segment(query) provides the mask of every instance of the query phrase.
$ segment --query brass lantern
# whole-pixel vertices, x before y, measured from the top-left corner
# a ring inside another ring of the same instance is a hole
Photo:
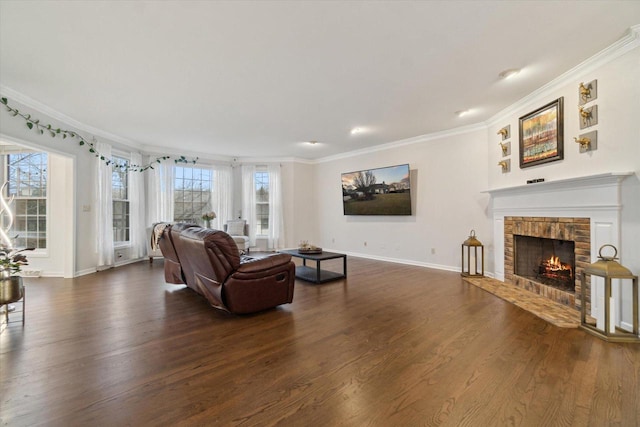
[[[476,237],[475,230],[471,230],[469,237],[462,243],[462,270],[461,275],[465,277],[480,277],[484,276],[484,246]],[[481,266],[480,273],[478,266],[479,261]],[[478,250],[480,247],[480,257],[478,257]]]
[[[617,254],[617,248],[608,244],[602,246],[599,250],[598,256],[599,260],[587,267],[581,275],[581,292],[582,296],[581,319],[581,328],[590,333],[611,342],[636,342],[640,343],[638,313],[638,276],[634,276],[631,271],[615,261]],[[633,332],[629,332],[615,326],[614,311],[612,297],[612,280],[620,280],[621,289],[628,282],[632,287],[632,311],[633,315],[632,326]],[[594,277],[600,277],[604,279],[604,289],[603,310],[598,314],[604,319],[595,319],[587,316],[586,291],[586,275],[591,275],[591,290],[594,286]],[[609,257],[603,256],[602,251],[606,246],[614,249],[614,255]]]

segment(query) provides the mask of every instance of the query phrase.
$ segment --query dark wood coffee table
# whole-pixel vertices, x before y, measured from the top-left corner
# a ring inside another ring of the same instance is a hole
[[[346,254],[335,253],[324,251],[318,254],[313,254],[301,253],[296,249],[279,250],[279,252],[289,254],[293,257],[295,257],[303,259],[303,266],[296,266],[296,278],[314,283],[322,283],[347,277],[347,258]],[[340,273],[321,269],[321,261],[343,258],[343,272]],[[306,260],[311,260],[316,261],[316,267],[314,268],[306,265]]]

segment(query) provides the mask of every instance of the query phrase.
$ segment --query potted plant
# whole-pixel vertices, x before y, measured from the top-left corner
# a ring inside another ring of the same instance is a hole
[[[210,228],[210,221],[216,218],[216,216],[215,212],[211,211],[210,212],[206,212],[202,214],[202,219],[204,222],[204,227],[206,228]]]
[[[17,250],[6,247],[0,247],[0,306],[8,304],[20,300],[24,295],[24,289],[22,281],[22,277],[18,275],[23,265],[28,265],[27,256],[21,252],[34,250],[36,248],[28,248]]]

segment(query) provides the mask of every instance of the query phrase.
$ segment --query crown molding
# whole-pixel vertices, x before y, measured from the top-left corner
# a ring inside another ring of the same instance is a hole
[[[351,151],[314,160],[313,163],[317,164],[332,161],[339,160],[362,155],[396,148],[416,144],[428,142],[434,140],[457,135],[469,133],[481,130],[486,130],[488,126],[483,122],[455,128],[409,138],[362,149]]]
[[[293,157],[295,158],[291,158],[291,162],[309,165],[317,164],[316,163],[318,162],[315,160],[309,159],[297,158]]]
[[[234,158],[230,156],[225,156],[202,152],[181,149],[179,150],[173,147],[166,147],[147,145],[141,145],[140,149],[143,155],[156,156],[162,156],[166,155],[173,156],[181,156],[198,158],[198,164],[202,161],[210,161],[227,163],[231,163]]]
[[[245,157],[247,158],[240,157],[236,157],[236,163],[240,164],[247,163],[290,163],[311,164],[315,164],[314,160],[303,159],[294,157]]]
[[[46,105],[4,85],[0,84],[0,90],[6,97],[38,112],[47,115],[53,119],[71,126],[80,131],[88,133],[95,137],[99,137],[119,143],[135,149],[140,150],[141,144],[136,142],[111,133],[101,129],[90,126],[60,112]]]
[[[506,116],[519,115],[519,112],[537,99],[551,96],[562,87],[571,84],[578,78],[595,70],[616,59],[630,51],[640,46],[640,24],[629,28],[623,37],[609,46],[552,80],[548,83],[497,113],[487,120],[485,123],[487,127],[495,125],[499,122],[502,122]]]

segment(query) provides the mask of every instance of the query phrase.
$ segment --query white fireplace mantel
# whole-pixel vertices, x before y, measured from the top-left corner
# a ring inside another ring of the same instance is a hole
[[[549,216],[583,216],[565,212],[582,211],[592,209],[598,210],[611,208],[619,210],[620,204],[620,186],[622,181],[634,173],[609,173],[531,184],[488,190],[483,193],[490,193],[493,202],[492,206],[494,214],[508,209],[510,215],[520,215],[520,212],[527,212],[534,216],[540,216],[537,212],[552,210],[558,213],[567,213],[563,215],[545,215]]]
[[[568,188],[572,189],[578,187],[589,187],[607,185],[620,182],[630,175],[633,175],[633,172],[626,172],[622,173],[617,172],[613,173],[608,173],[577,177],[559,180],[535,183],[483,191],[491,194],[527,192],[538,189],[545,191],[544,189],[563,189]]]

